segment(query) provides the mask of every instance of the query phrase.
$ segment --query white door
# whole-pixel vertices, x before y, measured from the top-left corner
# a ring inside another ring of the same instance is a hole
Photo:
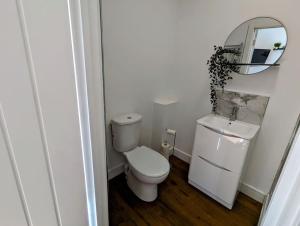
[[[265,215],[262,217],[260,225],[265,226],[300,226],[300,195],[299,191],[300,185],[300,167],[299,163],[300,155],[300,139],[299,118],[298,120],[295,133],[295,137],[292,138],[288,155],[281,172],[272,195],[270,202],[265,212]]]
[[[68,0],[0,0],[0,24],[1,29],[0,42],[0,191],[0,226],[85,226],[89,225],[89,220],[85,184],[84,165],[76,91],[76,87],[71,37]]]

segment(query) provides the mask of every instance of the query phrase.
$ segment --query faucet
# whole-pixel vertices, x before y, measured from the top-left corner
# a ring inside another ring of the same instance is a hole
[[[237,115],[239,108],[238,106],[234,106],[232,109],[232,112],[231,112],[229,120],[231,121],[235,121],[237,119]]]

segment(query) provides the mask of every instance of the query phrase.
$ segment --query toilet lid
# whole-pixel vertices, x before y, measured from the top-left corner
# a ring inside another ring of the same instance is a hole
[[[125,153],[125,154],[130,165],[136,170],[142,174],[146,176],[153,177],[160,177],[168,173],[169,173],[170,167],[169,163],[167,159],[157,152],[147,147],[143,146],[139,147],[138,147],[131,151]]]

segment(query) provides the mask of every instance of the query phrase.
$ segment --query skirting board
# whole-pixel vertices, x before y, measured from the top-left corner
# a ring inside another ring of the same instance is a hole
[[[255,200],[261,203],[262,203],[266,195],[263,192],[256,188],[248,184],[242,182],[240,185],[239,191],[245,194]],[[191,155],[186,153],[183,151],[177,148],[176,147],[173,155],[178,158],[187,163],[190,163],[191,159]]]
[[[108,169],[108,180],[110,180],[119,175],[123,173],[124,171],[124,163],[122,163],[110,169]]]
[[[239,191],[245,194],[255,200],[261,203],[263,203],[263,201],[266,196],[266,194],[263,194],[265,193],[256,188],[251,185],[247,184],[243,182],[240,185]]]
[[[178,158],[187,163],[190,163],[191,159],[191,155],[186,153],[181,150],[177,148],[175,148],[173,155]]]

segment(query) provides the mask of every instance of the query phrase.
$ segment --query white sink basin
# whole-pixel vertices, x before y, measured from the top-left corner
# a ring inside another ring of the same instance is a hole
[[[259,125],[252,124],[236,120],[235,121],[231,121],[227,118],[218,115],[212,114],[210,114],[197,120],[197,123],[202,125],[215,131],[225,135],[238,137],[244,139],[251,140],[256,134],[259,131],[260,127]]]

